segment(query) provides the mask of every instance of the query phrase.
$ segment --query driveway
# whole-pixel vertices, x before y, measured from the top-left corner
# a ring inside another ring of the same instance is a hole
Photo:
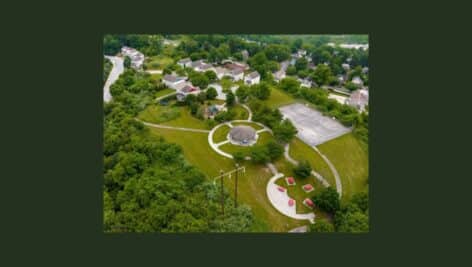
[[[217,99],[222,100],[226,100],[226,94],[224,93],[221,85],[216,83],[211,83],[213,84],[209,84],[208,87],[212,87],[215,88],[218,94],[216,98]],[[231,88],[231,90],[234,94],[239,86],[235,85],[234,85]]]
[[[124,62],[123,58],[112,56],[104,56],[109,59],[113,65],[113,67],[108,77],[104,86],[103,92],[104,96],[104,102],[108,102],[110,101],[112,97],[110,93],[110,87],[118,78],[124,70],[124,67],[123,62]]]

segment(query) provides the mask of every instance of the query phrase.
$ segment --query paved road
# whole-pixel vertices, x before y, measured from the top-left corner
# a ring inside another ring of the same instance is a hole
[[[306,226],[301,226],[290,230],[287,232],[292,233],[303,233],[308,232],[308,226],[304,225]]]
[[[113,56],[104,56],[109,59],[113,65],[113,67],[108,77],[104,86],[103,92],[104,94],[104,102],[108,102],[110,101],[112,97],[109,90],[110,90],[110,86],[115,82],[124,70],[124,66],[123,64],[124,60],[122,58]]]
[[[208,133],[211,131],[207,130],[188,128],[178,127],[168,126],[157,124],[150,123],[142,121],[138,119],[135,119],[143,123],[144,125],[157,128],[170,129],[185,131],[190,132]]]

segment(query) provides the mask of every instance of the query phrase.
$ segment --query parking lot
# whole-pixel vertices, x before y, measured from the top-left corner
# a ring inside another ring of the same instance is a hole
[[[321,144],[351,131],[351,128],[346,127],[337,121],[329,117],[323,116],[322,113],[299,103],[296,103],[279,108],[284,117],[290,119],[297,129],[298,131],[297,136],[305,142],[313,146]]]

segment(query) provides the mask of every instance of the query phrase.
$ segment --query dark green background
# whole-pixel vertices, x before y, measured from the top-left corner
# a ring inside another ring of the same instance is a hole
[[[2,29],[2,87],[1,108],[2,112],[1,205],[0,222],[2,230],[0,260],[11,262],[1,266],[73,266],[119,266],[175,266],[184,263],[193,266],[198,263],[248,266],[258,264],[265,267],[270,262],[291,266],[301,261],[312,266],[409,265],[418,260],[420,265],[432,263],[452,265],[466,256],[469,246],[460,244],[470,238],[469,201],[471,155],[467,150],[470,146],[470,80],[470,41],[466,40],[470,32],[470,9],[455,1],[414,5],[411,1],[397,1],[389,3],[382,1],[332,1],[300,1],[266,2],[246,1],[173,3],[126,1],[84,5],[38,1],[30,4],[4,4],[1,20]],[[338,234],[316,235],[253,234],[198,235],[194,234],[168,235],[156,234],[103,234],[101,222],[102,101],[101,80],[102,64],[101,41],[104,33],[359,33],[370,35],[371,132],[370,149],[371,230],[369,234],[355,235]]]

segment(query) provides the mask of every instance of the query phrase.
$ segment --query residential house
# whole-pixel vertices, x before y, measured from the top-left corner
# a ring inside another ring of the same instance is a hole
[[[361,78],[359,76],[355,76],[355,78],[354,76],[351,82],[356,85],[359,86],[363,86],[363,82]]]
[[[204,64],[204,61],[202,60],[196,60],[198,61],[194,61],[190,63],[190,68],[194,69],[195,70],[199,68],[201,64]]]
[[[144,63],[144,55],[140,52],[133,48],[124,46],[121,50],[121,55],[122,53],[123,57],[129,57],[131,61],[131,67],[134,69],[138,70],[142,69],[142,67]]]
[[[343,69],[347,71],[350,69],[350,65],[346,63],[343,63],[342,66]]]
[[[286,72],[282,69],[280,69],[280,70],[274,73],[273,74],[274,80],[277,82],[279,82],[286,77]]]
[[[176,96],[177,100],[181,102],[185,100],[186,96],[190,94],[197,94],[200,92],[200,88],[198,87],[194,87],[192,84],[188,83],[185,86],[178,90]]]
[[[215,67],[213,70],[215,73],[218,79],[222,79],[228,72],[228,70],[222,67]]]
[[[309,79],[305,78],[305,79],[298,78],[299,83],[300,81],[300,86],[303,87],[310,88],[312,87],[312,83]]]
[[[244,80],[245,84],[250,85],[258,84],[260,81],[260,76],[258,72],[256,71],[254,71],[244,77]]]
[[[347,104],[356,108],[361,111],[361,112],[365,110],[365,106],[368,105],[368,99],[369,97],[368,90],[364,89],[360,89],[353,92],[352,93],[347,101]]]
[[[229,75],[234,81],[238,81],[243,79],[244,75],[244,71],[242,69],[238,68],[234,69],[228,73],[228,77]]]
[[[190,58],[185,58],[180,60],[176,63],[180,66],[184,68],[189,67],[190,67],[192,62]]]
[[[210,64],[202,62],[202,63],[197,66],[196,66],[194,70],[198,72],[203,72],[211,70],[213,70],[213,66]]]
[[[173,74],[167,74],[169,75],[165,75],[162,80],[163,80],[164,84],[168,87],[175,90],[178,90],[181,85],[185,84],[185,81],[188,79],[185,77],[179,77]]]

